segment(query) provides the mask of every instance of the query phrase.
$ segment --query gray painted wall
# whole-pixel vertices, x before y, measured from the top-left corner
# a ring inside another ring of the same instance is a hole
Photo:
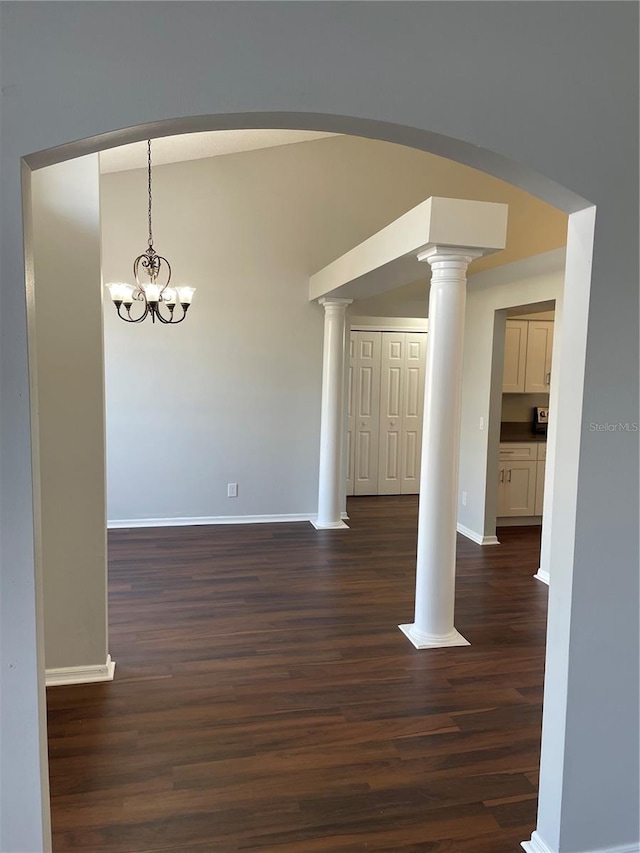
[[[638,447],[636,434],[591,432],[589,422],[634,422],[638,415],[638,77],[638,6],[630,3],[200,3],[2,3],[2,64],[3,108],[1,171],[0,511],[2,520],[2,771],[0,849],[29,853],[45,847],[37,709],[38,693],[28,386],[19,157],[120,128],[177,117],[240,114],[220,121],[219,126],[242,126],[250,112],[256,125],[355,131],[445,153],[514,181],[573,211],[582,208],[581,197],[597,205],[594,255],[590,261],[589,217],[578,217],[571,227],[561,383],[576,383],[581,391],[559,413],[558,444],[574,442],[576,466],[562,461],[562,470],[578,488],[559,495],[575,504],[574,522],[553,531],[565,576],[551,584],[543,765],[538,828],[550,849],[569,853],[637,842],[638,834]],[[140,46],[151,39],[156,48],[140,62]],[[585,369],[582,331],[588,321]]]

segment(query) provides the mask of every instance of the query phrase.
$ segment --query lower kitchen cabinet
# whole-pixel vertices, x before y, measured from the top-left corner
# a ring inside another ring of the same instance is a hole
[[[544,488],[544,474],[546,443],[515,443],[507,442],[500,445],[500,455],[499,459],[497,513],[498,518],[521,517],[533,517],[542,515],[542,500]]]
[[[535,464],[537,465],[536,482],[535,511],[535,515],[541,516],[543,511],[543,503],[546,461],[540,460]]]
[[[535,516],[537,462],[517,461],[511,460],[507,462],[501,462],[499,468],[498,507],[498,516]]]

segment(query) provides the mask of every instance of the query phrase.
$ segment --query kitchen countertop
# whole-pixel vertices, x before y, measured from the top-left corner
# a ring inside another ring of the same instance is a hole
[[[500,442],[538,442],[543,443],[547,441],[547,437],[546,432],[534,432],[531,424],[527,422],[501,422]]]

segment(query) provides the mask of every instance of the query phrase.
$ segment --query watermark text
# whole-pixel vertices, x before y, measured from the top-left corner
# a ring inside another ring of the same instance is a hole
[[[637,433],[639,430],[639,426],[638,422],[589,422],[589,431],[594,432],[622,432]]]

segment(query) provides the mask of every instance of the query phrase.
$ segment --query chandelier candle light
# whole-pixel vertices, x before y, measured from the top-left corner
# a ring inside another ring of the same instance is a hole
[[[176,324],[184,321],[196,288],[186,286],[170,287],[171,267],[167,259],[156,253],[153,247],[152,216],[151,140],[147,140],[148,158],[148,249],[135,259],[133,266],[135,285],[119,282],[106,284],[119,317],[126,322],[139,323],[150,316],[153,323],[157,320],[164,324]],[[138,316],[132,315],[133,302],[143,305],[142,313]],[[148,277],[149,281],[141,281],[140,275]],[[177,303],[181,309],[179,313],[175,311]]]

